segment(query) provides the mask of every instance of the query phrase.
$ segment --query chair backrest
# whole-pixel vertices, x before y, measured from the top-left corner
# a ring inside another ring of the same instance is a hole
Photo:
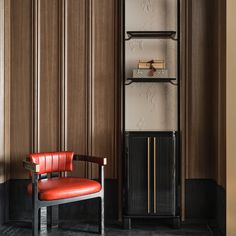
[[[63,152],[52,152],[38,153],[30,154],[29,158],[33,163],[41,165],[40,166],[40,170],[38,174],[42,174],[47,173],[57,172],[72,171],[72,167],[73,167],[72,163],[73,161],[73,157],[74,153],[69,151],[65,151]]]

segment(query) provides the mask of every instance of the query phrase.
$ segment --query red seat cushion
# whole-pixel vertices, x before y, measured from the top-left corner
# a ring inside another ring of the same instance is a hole
[[[82,178],[71,178],[59,177],[57,178],[52,178],[39,180],[38,184],[39,198],[41,200],[52,200],[68,198],[74,197],[81,196],[98,192],[101,190],[101,186],[99,182],[93,180]],[[32,184],[29,184],[27,188],[28,192],[28,193],[32,194]]]

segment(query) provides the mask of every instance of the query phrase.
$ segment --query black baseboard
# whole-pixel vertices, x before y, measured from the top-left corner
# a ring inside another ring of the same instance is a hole
[[[1,183],[0,186],[0,204],[1,202],[0,207],[0,225],[2,225],[4,223],[5,219],[5,208],[4,210],[5,203],[4,205],[5,199],[4,200],[5,192],[5,183]]]
[[[186,217],[187,221],[196,220],[203,220],[211,227],[214,232],[214,235],[222,236],[226,235],[226,193],[225,189],[217,184],[214,180],[206,179],[187,179],[185,188],[186,200]]]
[[[6,221],[8,217],[8,206],[9,206],[8,202],[8,198],[9,188],[8,190],[9,183],[7,182],[5,182],[0,184],[0,226],[4,224]]]
[[[32,202],[31,197],[26,193],[27,186],[30,182],[30,180],[22,180],[10,180],[9,189],[9,221],[30,221],[32,218]],[[84,201],[60,205],[59,212],[60,220],[81,220],[79,219],[88,220],[98,220],[98,199],[93,199]],[[105,180],[105,221],[112,221],[117,220],[118,214],[118,187],[117,180]]]
[[[32,201],[31,197],[27,194],[27,186],[30,182],[30,180],[20,179],[22,180],[15,179],[13,179],[9,181],[9,219],[7,220],[20,221],[27,221],[31,219],[32,219]]]
[[[226,235],[226,190],[221,186],[217,185],[217,225],[221,235]]]
[[[217,189],[216,187],[217,185],[215,181],[207,179],[190,179],[186,180],[185,190],[186,198],[186,218],[193,219],[213,219],[216,217],[217,193]]]

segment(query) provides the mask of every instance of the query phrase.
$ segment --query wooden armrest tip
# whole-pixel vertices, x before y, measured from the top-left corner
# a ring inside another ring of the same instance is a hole
[[[23,167],[28,170],[35,173],[39,173],[40,171],[40,165],[38,164],[33,163],[27,160],[23,160]]]
[[[37,173],[40,172],[40,165],[38,164],[36,164],[35,169],[36,174]]]
[[[106,165],[107,165],[107,158],[104,158],[103,164]]]

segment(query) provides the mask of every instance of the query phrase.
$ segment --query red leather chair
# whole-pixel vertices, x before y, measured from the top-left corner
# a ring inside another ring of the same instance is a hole
[[[49,153],[42,153],[30,154],[28,159],[23,161],[23,166],[31,172],[32,180],[32,184],[29,184],[27,190],[32,196],[33,209],[32,232],[32,236],[37,236],[39,232],[39,210],[43,207],[50,207],[61,204],[95,198],[100,198],[100,221],[99,230],[100,234],[104,235],[104,167],[107,163],[107,159],[105,158],[96,157],[80,155],[76,155],[72,152],[51,152]],[[95,163],[100,166],[100,182],[84,178],[66,177],[66,172],[71,172],[73,167],[73,161],[85,161]],[[51,177],[53,172],[59,173],[58,177]]]

